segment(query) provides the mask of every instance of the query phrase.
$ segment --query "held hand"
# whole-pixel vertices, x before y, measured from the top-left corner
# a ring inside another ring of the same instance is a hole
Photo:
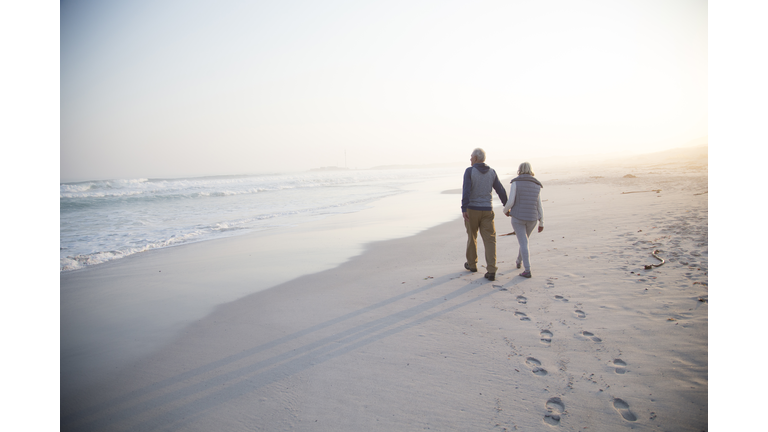
[[[462,214],[465,221],[469,221],[468,213],[467,212],[463,212]]]
[[[508,217],[511,217],[511,210],[508,210],[503,213]]]
[[[544,229],[544,227],[543,226],[539,226],[538,229],[538,233],[541,233]]]

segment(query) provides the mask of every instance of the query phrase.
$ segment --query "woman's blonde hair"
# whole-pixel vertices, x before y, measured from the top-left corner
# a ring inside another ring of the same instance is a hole
[[[533,171],[529,162],[523,162],[519,166],[517,174],[519,175],[524,174],[530,174],[531,176],[535,176],[534,172]]]

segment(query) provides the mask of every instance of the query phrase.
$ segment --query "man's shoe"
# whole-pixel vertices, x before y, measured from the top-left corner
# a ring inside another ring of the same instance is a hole
[[[476,272],[478,271],[477,268],[471,268],[468,263],[465,262],[464,266],[465,268],[466,269],[472,272]]]
[[[487,279],[491,281],[494,281],[495,279],[495,273],[487,273],[483,276]]]
[[[526,278],[531,278],[531,272],[526,270],[518,275]]]

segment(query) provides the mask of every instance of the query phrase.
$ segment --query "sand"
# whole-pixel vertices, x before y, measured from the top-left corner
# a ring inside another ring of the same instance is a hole
[[[371,242],[362,252],[329,270],[311,273],[225,303],[202,318],[177,329],[172,337],[111,369],[105,368],[86,384],[68,382],[62,368],[61,429],[66,430],[229,430],[309,430],[313,431],[404,430],[478,431],[483,430],[649,430],[700,431],[708,429],[708,202],[706,165],[657,165],[650,167],[579,172],[560,177],[555,173],[537,173],[544,183],[545,231],[531,236],[532,279],[519,278],[516,267],[517,242],[514,236],[498,237],[499,272],[494,282],[463,269],[466,236],[458,210],[455,219],[409,237]],[[176,269],[162,283],[183,286],[198,267],[212,259],[229,262],[248,252],[243,239],[227,239],[207,247],[162,251],[151,258],[154,266]],[[98,273],[106,277],[62,277],[62,305],[75,278],[81,283],[111,285],[118,274],[122,286],[139,286],[158,272],[127,260]],[[247,285],[247,272],[232,274],[233,268],[211,266],[202,285],[222,280]],[[497,233],[512,232],[511,224],[496,208]],[[644,268],[660,262],[651,255],[655,249],[666,262],[661,267]],[[224,249],[233,257],[221,258]]]

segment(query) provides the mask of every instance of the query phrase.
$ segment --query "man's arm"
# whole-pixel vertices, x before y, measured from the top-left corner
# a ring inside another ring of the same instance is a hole
[[[463,181],[462,196],[461,210],[463,214],[465,219],[467,219],[467,208],[469,203],[471,186],[471,173],[472,167],[465,169]]]
[[[493,183],[493,187],[502,202],[502,205],[506,205],[508,201],[507,199],[507,195],[506,191],[503,186],[499,180],[498,176],[496,175]]]

